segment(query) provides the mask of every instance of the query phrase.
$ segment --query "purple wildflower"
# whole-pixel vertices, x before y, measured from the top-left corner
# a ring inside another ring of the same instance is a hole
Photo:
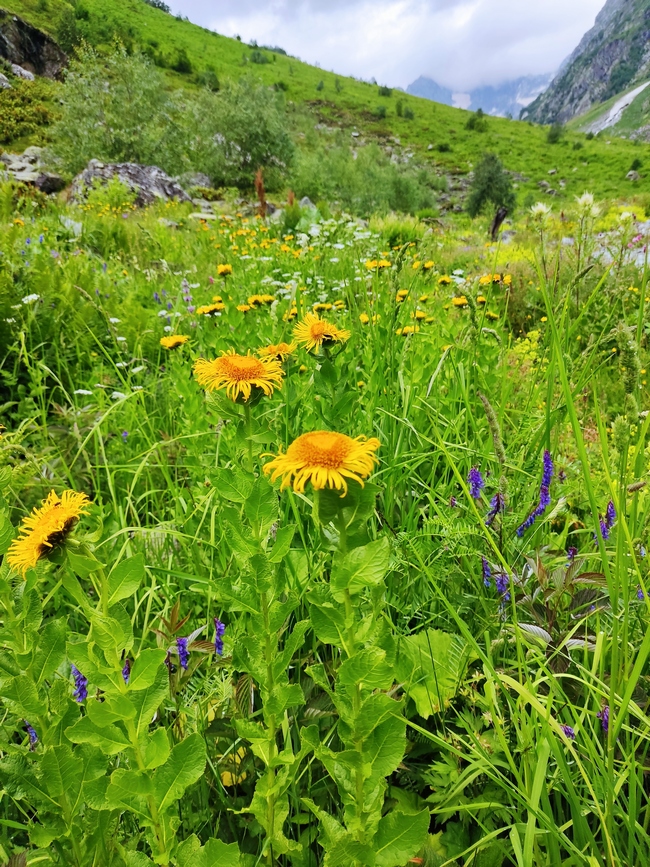
[[[525,533],[535,522],[537,518],[542,516],[551,503],[550,490],[550,486],[554,472],[554,467],[551,455],[549,451],[545,450],[543,458],[543,472],[542,481],[540,487],[539,504],[528,516],[524,522],[517,528],[516,533],[521,539]]]
[[[103,263],[102,265],[102,269],[105,274],[107,270],[107,263]]]
[[[497,592],[501,594],[504,602],[510,601],[509,582],[509,576],[504,572],[499,572],[494,575]]]
[[[572,546],[568,548],[567,552],[568,564],[566,565],[571,565],[574,561],[577,555],[578,551],[577,547]]]
[[[486,558],[482,556],[482,573],[484,585],[488,589],[491,585],[491,568]]]
[[[129,684],[131,672],[131,662],[128,656],[125,660],[122,670],[122,676],[125,684],[128,686]]]
[[[223,637],[225,633],[225,624],[220,621],[217,617],[214,618],[215,632],[215,638],[214,642],[215,654],[220,656],[223,655],[223,650],[224,646],[223,641]]]
[[[39,236],[39,243],[41,243],[42,244],[44,240],[44,235],[42,234],[40,235]]]
[[[173,308],[173,304],[170,302],[168,302],[167,305],[167,309],[171,311]]]
[[[616,520],[616,510],[613,501],[610,500],[606,509],[605,516],[600,516],[600,532],[603,540],[606,541],[610,538],[610,532],[614,525]],[[593,539],[597,542],[596,535]]]
[[[183,670],[188,670],[189,662],[190,655],[188,649],[188,638],[184,637],[181,637],[176,639],[177,650],[180,664]]]
[[[451,495],[449,502],[450,509],[451,508],[453,508],[457,507],[457,501],[456,497],[452,496]]]
[[[500,493],[496,493],[493,497],[490,503],[490,509],[486,517],[485,524],[487,527],[491,527],[497,515],[505,511],[505,505],[503,497]]]
[[[126,443],[128,436],[128,431],[124,430],[123,429],[121,436],[124,442]]]
[[[640,585],[639,585],[637,589],[637,598],[640,602],[645,600],[645,595],[643,590]]]
[[[603,732],[607,733],[609,728],[609,723],[610,709],[608,705],[607,705],[596,715],[601,721]]]
[[[30,746],[30,751],[35,751],[38,742],[38,738],[37,734],[35,730],[29,723],[26,719],[24,721],[25,725],[25,729],[28,734],[29,738]]]
[[[481,493],[485,486],[485,483],[482,475],[480,471],[477,467],[472,467],[469,472],[467,481],[469,486],[470,494],[474,499],[478,499],[481,497]]]
[[[88,681],[87,679],[72,663],[71,668],[71,672],[74,678],[75,684],[75,688],[73,694],[75,701],[79,703],[85,701],[88,695],[88,689],[87,691]]]
[[[567,738],[571,740],[575,740],[575,736],[576,737],[574,728],[568,725],[561,725],[562,730],[564,734]]]
[[[156,303],[161,304],[162,304],[162,300],[158,292],[156,290],[153,294],[153,298]]]

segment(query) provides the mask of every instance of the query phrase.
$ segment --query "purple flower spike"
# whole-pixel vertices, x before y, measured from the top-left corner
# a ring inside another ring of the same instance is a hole
[[[451,495],[449,502],[450,509],[451,508],[455,508],[457,505],[457,501],[456,497],[452,496]]]
[[[641,586],[638,586],[637,591],[637,598],[640,602],[645,600],[645,595]]]
[[[616,512],[615,507],[613,501],[610,500],[607,506],[605,518],[606,524],[607,522],[608,530],[612,528],[616,520]]]
[[[574,741],[576,736],[574,728],[568,725],[562,725],[561,727],[564,734],[568,739]]]
[[[75,686],[73,697],[77,703],[81,703],[87,699],[88,693],[87,687],[88,685],[88,679],[73,665],[71,665],[71,672],[74,678]]]
[[[523,523],[517,528],[516,532],[517,536],[521,538],[525,533],[535,522],[537,518],[542,516],[551,503],[550,486],[554,472],[554,467],[551,455],[549,451],[545,450],[543,458],[543,472],[538,505],[529,515]]]
[[[481,493],[485,486],[485,483],[482,475],[480,471],[477,467],[472,467],[469,472],[467,481],[469,486],[470,494],[474,499],[478,499],[481,497]]]
[[[574,561],[578,553],[578,549],[572,545],[567,551],[568,564],[566,565],[571,565]]]
[[[38,737],[35,729],[31,726],[27,720],[24,720],[26,733],[28,733],[30,745],[30,751],[35,751],[38,741]]]
[[[504,602],[510,601],[509,582],[509,576],[504,572],[495,573],[495,583],[497,592],[501,594]]]
[[[490,503],[490,509],[486,517],[485,523],[487,527],[491,527],[497,515],[505,511],[505,504],[502,496],[500,493],[496,493]]]
[[[483,582],[485,587],[488,588],[491,586],[491,568],[488,562],[485,557],[482,557],[482,568]]]
[[[225,633],[225,624],[215,617],[214,619],[215,631],[215,638],[214,642],[215,654],[221,656],[223,655],[223,650],[224,646],[223,641],[223,637]]]
[[[131,672],[131,660],[127,657],[124,663],[122,671],[122,676],[125,684],[128,686],[129,684]]]
[[[609,728],[609,723],[610,709],[608,705],[607,705],[596,715],[601,721],[603,732],[607,733]]]
[[[176,639],[177,650],[180,664],[183,670],[187,670],[189,665],[189,660],[190,656],[187,645],[188,645],[188,638],[184,637],[181,637]]]

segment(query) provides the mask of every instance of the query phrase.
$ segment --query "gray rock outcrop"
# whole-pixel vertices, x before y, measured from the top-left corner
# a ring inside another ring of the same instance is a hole
[[[26,149],[23,154],[1,153],[0,158],[0,164],[4,164],[8,176],[15,181],[31,185],[35,187],[45,194],[57,193],[65,187],[65,180],[58,175],[47,171],[43,163],[43,149],[33,146]]]
[[[59,78],[67,63],[67,57],[54,40],[17,16],[0,9],[0,57],[19,67],[22,71],[50,78]],[[22,77],[21,73],[14,71],[15,75]]]
[[[74,179],[71,191],[71,199],[78,201],[83,200],[87,190],[97,184],[105,184],[116,177],[130,190],[136,192],[136,205],[142,207],[153,204],[157,201],[175,199],[182,202],[191,202],[190,197],[177,181],[173,179],[156,166],[144,166],[133,163],[108,164],[95,160],[91,160],[85,170]]]

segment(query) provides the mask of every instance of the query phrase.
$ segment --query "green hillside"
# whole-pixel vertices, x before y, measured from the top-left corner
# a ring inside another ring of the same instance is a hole
[[[540,196],[539,181],[548,181],[562,199],[591,190],[601,197],[617,197],[650,192],[650,185],[644,178],[633,187],[625,179],[631,165],[645,150],[645,145],[636,145],[614,138],[610,141],[586,141],[584,134],[572,131],[552,146],[547,141],[547,129],[522,122],[489,117],[486,131],[466,130],[469,113],[393,90],[390,95],[381,95],[377,85],[342,77],[309,65],[281,52],[252,47],[179,19],[138,0],[80,0],[74,6],[64,0],[3,0],[4,8],[48,32],[68,51],[81,38],[96,46],[109,46],[117,35],[127,46],[142,48],[165,73],[171,88],[199,87],[206,74],[216,74],[220,82],[252,72],[264,82],[286,92],[288,106],[295,111],[308,108],[316,122],[348,132],[360,131],[359,144],[373,139],[392,146],[391,137],[397,137],[403,149],[412,149],[414,161],[434,169],[438,174],[466,175],[485,151],[497,152],[509,170],[516,173],[520,201]]]

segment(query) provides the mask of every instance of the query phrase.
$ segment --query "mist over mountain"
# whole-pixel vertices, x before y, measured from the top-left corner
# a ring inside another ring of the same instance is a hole
[[[475,111],[480,108],[487,114],[495,116],[510,116],[518,118],[522,110],[531,104],[548,86],[553,78],[553,73],[525,76],[494,86],[483,86],[466,93],[458,93],[440,85],[432,79],[422,75],[407,87],[408,93],[448,105]]]

